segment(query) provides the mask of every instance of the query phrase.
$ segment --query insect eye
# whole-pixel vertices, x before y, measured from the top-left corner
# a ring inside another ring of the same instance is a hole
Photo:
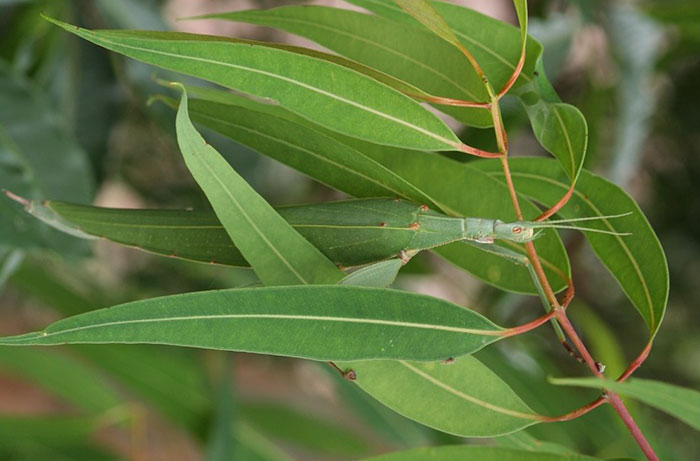
[[[522,227],[518,226],[516,226],[512,228],[512,233],[515,234],[520,234],[522,231],[523,230]]]

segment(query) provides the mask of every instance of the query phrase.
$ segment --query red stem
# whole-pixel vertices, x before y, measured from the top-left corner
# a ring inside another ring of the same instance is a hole
[[[459,150],[468,154],[473,155],[484,158],[503,158],[503,154],[499,153],[495,153],[486,151],[464,144],[461,144],[457,146]]]
[[[584,415],[596,408],[607,402],[606,396],[602,396],[597,399],[577,409],[563,415],[552,417],[547,417],[541,421],[545,422],[560,422],[572,420]]]
[[[509,79],[501,90],[497,93],[497,99],[499,99],[505,95],[512,87],[519,77],[523,68],[526,56],[525,49],[523,46],[520,58],[516,67],[511,75]]]
[[[534,320],[516,327],[509,328],[503,331],[502,337],[509,337],[514,336],[528,332],[538,327],[552,319],[556,313],[553,311],[551,311],[546,314]]]
[[[563,207],[570,199],[573,193],[576,184],[572,182],[571,186],[569,188],[566,193],[558,202],[535,219],[535,221],[543,221],[549,218]]]
[[[648,356],[650,352],[652,345],[652,340],[650,340],[644,349],[640,354],[629,366],[616,381],[623,382],[631,375],[641,366]]]

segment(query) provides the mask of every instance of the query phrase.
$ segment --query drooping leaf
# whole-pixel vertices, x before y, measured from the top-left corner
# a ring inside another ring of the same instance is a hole
[[[168,419],[172,423],[193,430],[200,427],[201,422],[211,411],[211,400],[205,374],[194,351],[172,348],[149,346],[112,344],[108,347],[100,345],[79,345],[71,347],[82,360],[99,368],[118,387],[137,399],[146,403]],[[139,363],[142,373],[134,373],[134,363]],[[178,375],[177,381],[172,379],[172,375]],[[8,353],[17,352],[14,348]]]
[[[653,380],[633,378],[620,382],[607,379],[591,378],[550,378],[551,383],[559,385],[576,386],[607,389],[642,402],[667,413],[685,422],[695,429],[700,430],[700,391]]]
[[[240,177],[215,149],[205,142],[190,121],[187,106],[187,96],[183,87],[183,94],[177,114],[176,125],[178,143],[190,171],[204,192],[231,239],[251,265],[265,285],[315,284],[334,283],[343,277],[343,273],[315,247],[294,230],[279,214]]]
[[[664,315],[669,289],[669,280],[666,259],[657,237],[639,207],[631,197],[618,186],[590,172],[583,171],[571,200],[559,213],[563,218],[589,217],[633,213],[629,216],[591,222],[588,226],[601,229],[633,234],[626,236],[617,236],[583,232],[595,253],[619,283],[622,289],[643,318],[649,329],[652,339],[658,330]],[[568,180],[553,161],[545,159],[525,158],[511,160],[511,170],[516,189],[531,198],[546,205],[554,204],[568,188]],[[475,167],[500,179],[500,165],[490,162],[479,161],[472,163]]]
[[[542,452],[534,452],[515,449],[488,446],[466,445],[447,446],[419,448],[410,450],[383,455],[366,459],[366,461],[476,461],[593,461],[600,459],[581,455],[557,454]]]
[[[235,430],[235,437],[238,444],[236,454],[237,458],[253,461],[294,461],[293,457],[280,447],[265,434],[256,428],[244,421],[240,421]]]
[[[420,360],[434,360],[471,353],[500,338],[502,329],[475,312],[436,298],[399,291],[335,285],[331,286],[305,286],[223,290],[191,293],[137,301],[94,311],[59,321],[39,332],[0,339],[0,345],[50,345],[74,343],[140,343],[163,344],[250,352],[324,360],[353,360],[381,358]]]
[[[420,423],[451,434],[468,437],[496,436],[516,431],[538,422],[541,417],[535,413],[495,374],[474,357],[461,357],[451,364],[435,362],[425,363],[381,360],[337,363],[344,371],[353,370],[356,375],[356,383],[364,390],[385,405],[403,415]]]
[[[399,24],[384,18],[341,9],[316,6],[287,6],[266,10],[255,10],[209,15],[204,17],[244,22],[273,27],[308,38],[339,54],[407,82],[432,95],[471,101],[485,101],[488,97],[480,78],[458,50],[418,24],[407,25]],[[438,109],[470,125],[486,127],[492,124],[489,112],[482,108],[469,108],[440,105]]]
[[[156,66],[201,78],[257,96],[274,99],[287,109],[330,129],[375,142],[406,147],[431,150],[454,150],[462,144],[444,122],[407,96],[373,79],[348,68],[326,61],[272,47],[239,42],[222,37],[151,31],[92,31],[47,18],[64,29],[103,47]]]

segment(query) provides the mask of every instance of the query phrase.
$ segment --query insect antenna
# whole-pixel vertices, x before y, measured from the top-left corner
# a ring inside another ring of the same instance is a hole
[[[611,219],[623,217],[631,215],[634,212],[629,212],[625,213],[612,215],[597,216],[574,218],[569,219],[553,220],[548,220],[543,222],[545,223],[556,224],[560,223],[564,224],[566,223],[586,221],[593,221],[598,220]]]
[[[633,213],[631,212],[612,215],[585,217],[559,220],[551,220],[543,222],[536,222],[529,223],[525,224],[532,228],[546,228],[567,229],[598,233],[619,236],[631,235],[631,233],[620,232],[608,230],[584,227],[575,225],[571,225],[571,223],[586,221],[596,221],[608,219],[613,219],[631,215]]]

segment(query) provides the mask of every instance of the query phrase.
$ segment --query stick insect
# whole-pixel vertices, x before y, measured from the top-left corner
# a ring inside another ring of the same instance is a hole
[[[622,217],[628,214],[543,222],[524,221],[504,222],[498,219],[448,216],[416,203],[400,199],[371,198],[276,208],[277,212],[301,234],[335,263],[345,268],[354,267],[397,257],[406,262],[418,252],[459,241],[464,241],[512,260],[519,259],[523,255],[492,244],[500,239],[521,243],[535,240],[545,228],[571,229],[615,235],[628,235],[603,229],[579,227],[570,223]],[[26,211],[48,224],[66,233],[83,238],[103,238],[158,254],[203,262],[237,266],[248,265],[229,238],[213,212],[205,212],[170,210],[145,210],[100,208],[63,202],[28,200],[6,191],[6,195],[25,206]]]

